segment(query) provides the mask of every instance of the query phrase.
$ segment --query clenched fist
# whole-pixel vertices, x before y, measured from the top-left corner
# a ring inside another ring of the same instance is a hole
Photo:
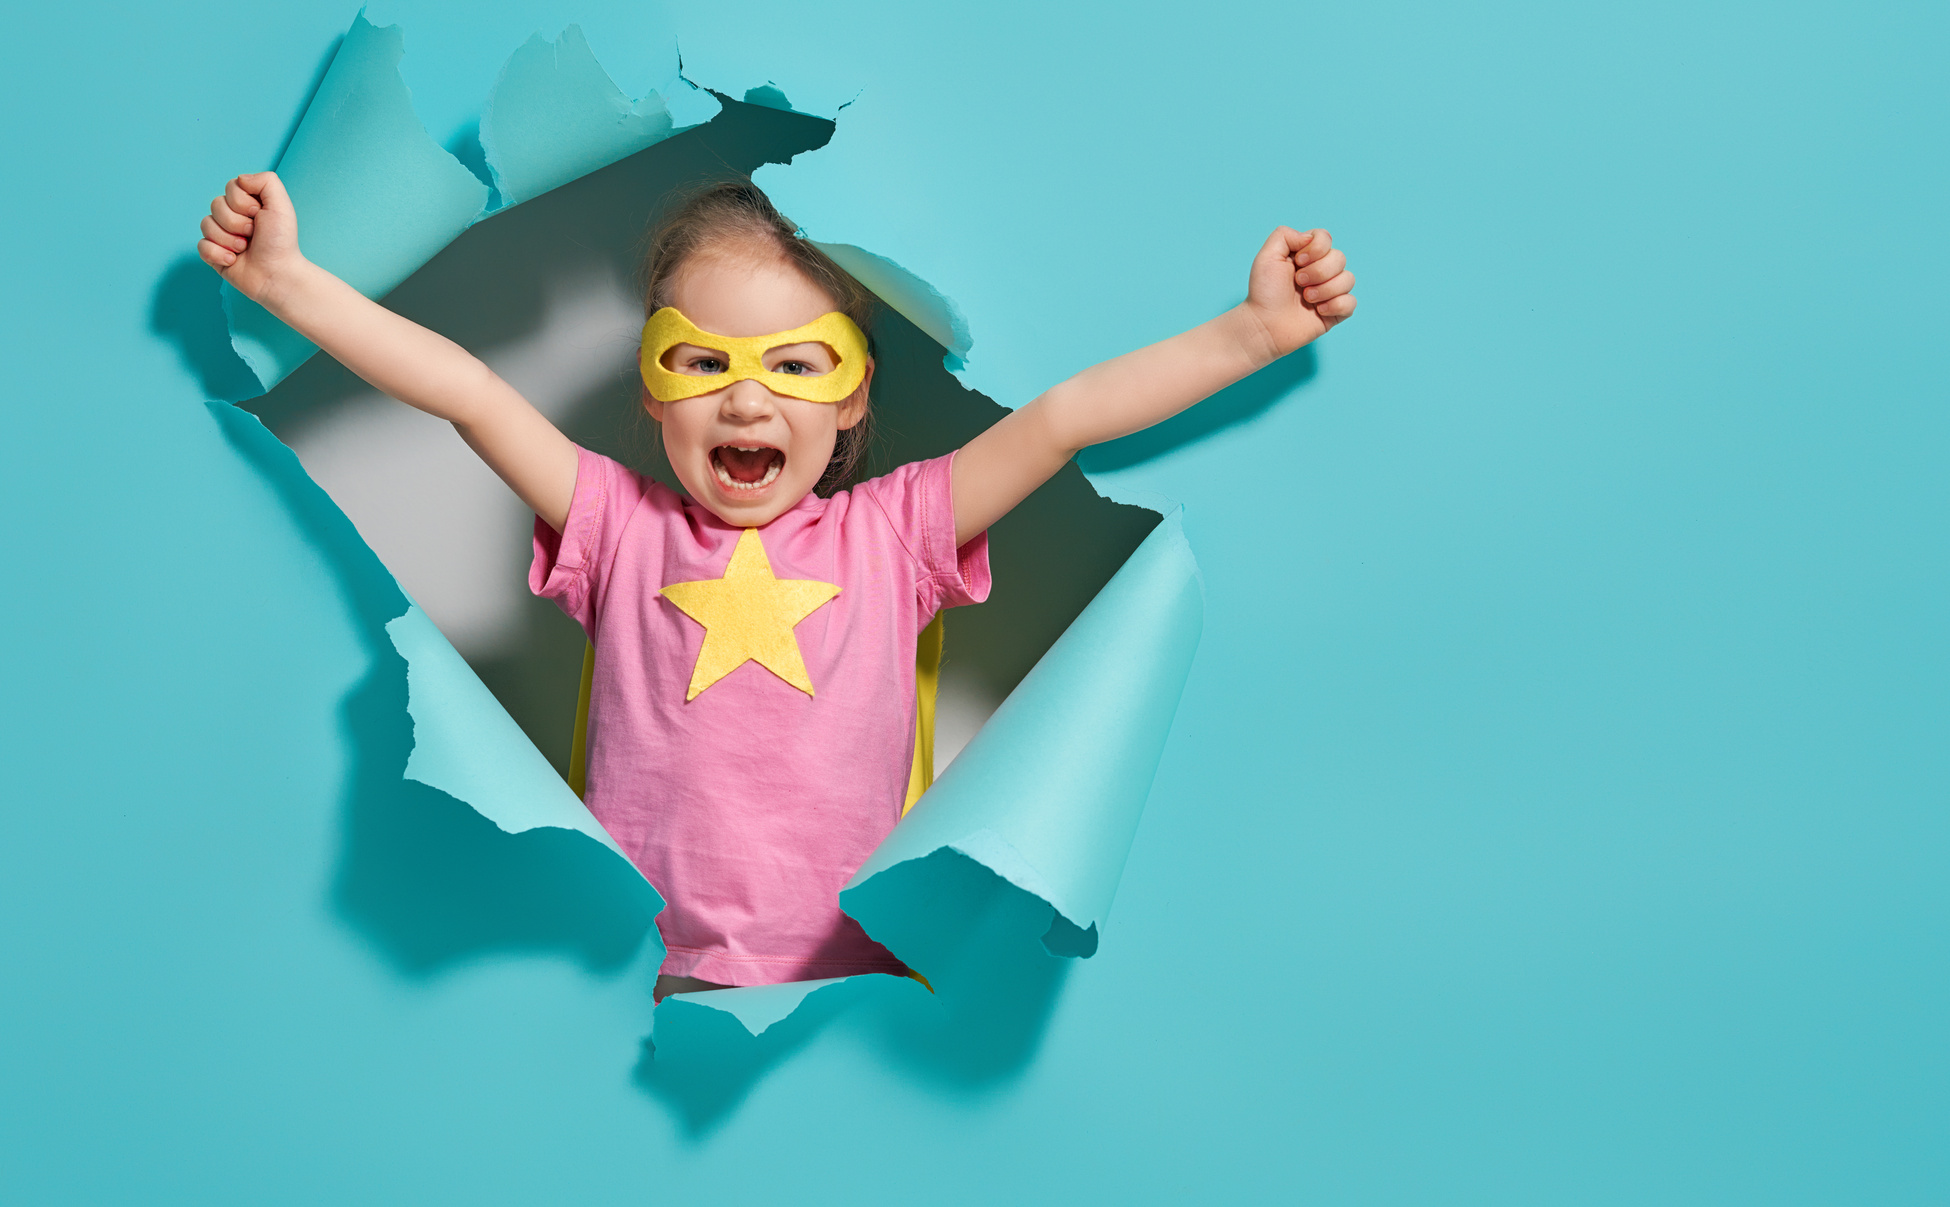
[[[1346,255],[1333,248],[1331,235],[1324,228],[1301,232],[1283,226],[1275,230],[1255,256],[1250,273],[1247,308],[1257,318],[1273,342],[1274,356],[1284,356],[1317,338],[1353,313],[1357,303],[1351,291],[1356,277],[1346,270]]]
[[[261,302],[305,263],[298,244],[296,214],[290,198],[276,174],[268,171],[236,177],[226,185],[224,194],[212,201],[210,215],[201,220],[202,237],[196,246],[200,256],[228,282],[251,299]]]

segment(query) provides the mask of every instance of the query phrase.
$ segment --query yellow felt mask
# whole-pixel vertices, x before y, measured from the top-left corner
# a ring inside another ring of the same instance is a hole
[[[868,358],[866,337],[855,323],[841,312],[829,312],[801,327],[779,333],[749,337],[730,337],[702,331],[674,307],[660,308],[643,327],[640,355],[640,374],[652,397],[666,403],[722,390],[741,380],[754,379],[776,394],[822,403],[839,403],[851,395],[864,379]],[[823,343],[839,357],[835,369],[820,375],[787,374],[766,369],[763,359],[766,351],[799,343]],[[730,366],[727,371],[709,375],[674,372],[663,365],[664,354],[681,343],[723,353]]]

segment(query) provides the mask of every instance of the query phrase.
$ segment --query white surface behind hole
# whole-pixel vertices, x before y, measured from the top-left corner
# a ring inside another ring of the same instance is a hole
[[[330,494],[426,613],[469,661],[503,655],[521,635],[533,514],[463,442],[450,425],[372,391],[354,398],[293,434],[292,446],[312,477]],[[483,360],[541,410],[557,421],[575,402],[614,377],[632,372],[642,319],[640,300],[608,273],[552,281],[541,327],[524,340],[480,351]]]

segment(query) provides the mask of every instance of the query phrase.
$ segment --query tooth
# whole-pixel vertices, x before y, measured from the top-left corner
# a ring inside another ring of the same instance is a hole
[[[731,477],[726,467],[714,458],[712,464],[713,472],[723,486],[733,490],[753,491],[766,487],[776,480],[781,468],[781,462],[774,461],[759,480],[752,482],[743,482]]]

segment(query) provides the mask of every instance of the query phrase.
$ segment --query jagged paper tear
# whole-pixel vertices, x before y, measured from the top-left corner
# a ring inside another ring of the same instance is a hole
[[[506,832],[515,833],[545,825],[581,831],[621,855],[622,851],[417,604],[387,624],[388,636],[408,665],[408,711],[414,722],[414,742],[403,777],[424,783],[470,805]]]
[[[964,367],[973,342],[966,320],[952,301],[896,262],[849,244],[812,241],[853,276],[946,350],[945,363],[952,372]]]
[[[490,187],[432,138],[419,120],[399,67],[405,48],[400,26],[374,27],[361,12],[354,20],[276,168],[300,216],[299,239],[306,256],[372,298],[384,297],[479,219],[639,151],[715,115],[720,106],[712,96],[677,80],[666,97],[654,92],[630,104],[597,62],[579,28],[571,25],[555,44],[535,36],[509,60],[485,103],[481,139],[501,203],[490,210]],[[313,344],[226,284],[223,294],[233,345],[267,392],[318,350]]]
[[[692,993],[665,999],[669,1006],[660,1006],[659,1016],[667,1019],[670,1012],[684,1006],[694,1006],[717,1011],[731,1016],[752,1036],[756,1037],[793,1013],[813,994],[859,978],[842,977]]]
[[[1198,643],[1204,606],[1197,568],[1175,512],[1155,529],[841,892],[841,905],[898,954],[950,991],[967,945],[1002,942],[993,926],[978,934],[969,903],[997,889],[1020,896],[988,914],[1032,925],[1049,955],[1086,957],[1094,953]],[[573,26],[554,44],[534,37],[511,57],[485,104],[481,139],[501,203],[489,210],[489,188],[426,134],[398,69],[404,43],[398,26],[378,27],[356,18],[279,166],[301,216],[301,240],[308,256],[375,298],[393,289],[480,218],[590,173],[716,114],[718,102],[685,82],[631,104],[616,87]],[[415,606],[386,626],[406,663],[415,744],[403,774],[463,801],[510,833],[547,825],[580,831],[622,857],[620,850],[432,622]],[[814,998],[839,1002],[872,983],[920,988],[896,977],[854,977],[667,997],[660,1011],[688,1018],[727,1015],[743,1035],[757,1037]],[[951,301],[897,264],[851,245],[821,244],[880,297],[940,343],[952,368],[971,347],[967,324]],[[317,349],[261,308],[226,288],[233,343],[268,391]]]
[[[506,63],[482,110],[481,143],[503,206],[529,200],[656,143],[685,128],[710,120],[721,108],[715,97],[680,80],[631,103],[597,62],[579,27],[569,26],[554,44],[535,34]]]

